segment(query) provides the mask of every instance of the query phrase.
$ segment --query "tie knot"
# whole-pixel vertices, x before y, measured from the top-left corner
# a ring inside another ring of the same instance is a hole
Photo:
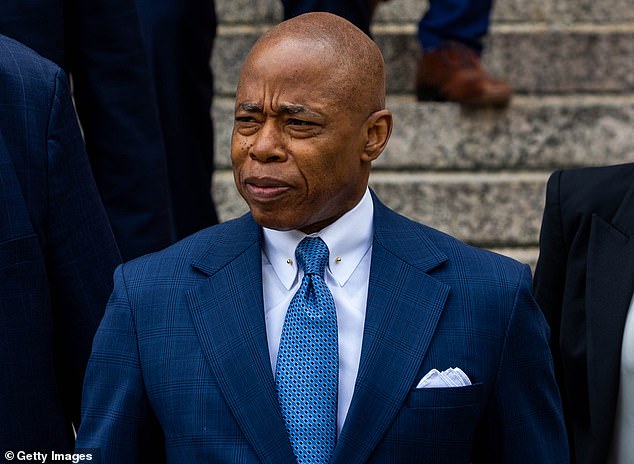
[[[328,262],[329,254],[328,247],[322,239],[318,237],[306,237],[297,246],[295,253],[298,264],[304,271],[305,275],[318,275],[323,278],[325,272],[325,268]]]

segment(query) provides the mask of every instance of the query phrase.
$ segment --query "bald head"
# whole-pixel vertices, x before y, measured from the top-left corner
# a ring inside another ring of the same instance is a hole
[[[248,204],[255,221],[264,227],[280,230],[300,230],[307,234],[315,232],[332,223],[356,205],[366,192],[371,164],[383,151],[391,133],[392,115],[385,107],[385,83],[382,56],[373,41],[349,22],[328,13],[311,13],[294,18],[273,28],[254,45],[243,66],[236,94],[234,126],[231,145],[233,170],[237,188]]]
[[[343,101],[356,107],[366,115],[385,107],[385,77],[383,56],[374,41],[350,22],[338,16],[328,13],[316,12],[304,14],[278,24],[262,36],[255,44],[246,59],[240,81],[246,76],[242,75],[250,69],[248,65],[266,54],[268,59],[280,59],[280,65],[290,69],[298,54],[306,58],[308,62],[317,63],[328,70],[329,77],[334,89],[338,90]]]

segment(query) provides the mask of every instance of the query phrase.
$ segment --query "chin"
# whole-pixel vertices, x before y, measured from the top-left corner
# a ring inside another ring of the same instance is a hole
[[[300,227],[293,223],[289,223],[279,219],[279,214],[266,213],[264,214],[257,212],[252,209],[251,212],[254,219],[256,223],[262,227],[275,230],[283,231],[296,229]]]

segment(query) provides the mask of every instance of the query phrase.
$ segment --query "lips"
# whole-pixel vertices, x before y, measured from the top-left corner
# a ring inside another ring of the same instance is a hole
[[[283,181],[276,179],[266,177],[268,178],[247,178],[244,182],[246,189],[252,199],[258,201],[268,201],[276,199],[290,190],[291,186]]]

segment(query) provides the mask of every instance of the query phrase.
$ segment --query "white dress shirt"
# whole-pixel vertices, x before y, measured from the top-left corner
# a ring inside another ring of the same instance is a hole
[[[329,248],[329,261],[325,275],[325,281],[333,295],[337,316],[339,357],[338,409],[337,430],[340,434],[351,401],[359,365],[367,300],[373,233],[373,201],[367,189],[365,194],[358,204],[334,223],[312,235],[321,237]],[[299,231],[278,231],[264,228],[264,243],[262,254],[263,297],[269,354],[274,374],[283,324],[287,309],[302,280],[303,271],[298,268],[295,258],[297,244],[307,235]]]
[[[634,463],[634,349],[634,295],[629,308],[624,329],[621,353],[620,382],[615,421],[614,434],[609,464],[629,464]]]

